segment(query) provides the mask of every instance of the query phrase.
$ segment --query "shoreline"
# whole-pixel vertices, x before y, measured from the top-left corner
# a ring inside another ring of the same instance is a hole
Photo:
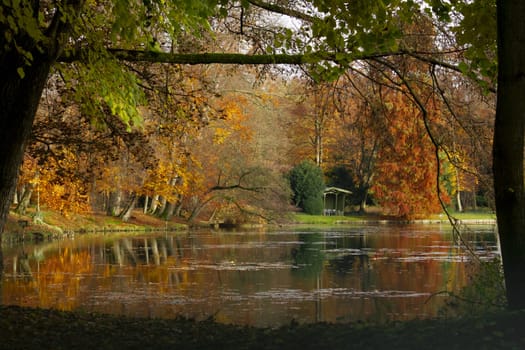
[[[190,225],[179,220],[172,219],[168,221],[137,211],[127,223],[117,218],[95,213],[83,215],[73,215],[69,217],[63,216],[58,213],[49,211],[44,213],[44,219],[35,224],[31,212],[26,215],[10,214],[2,238],[2,242],[20,242],[39,241],[59,239],[90,233],[102,233],[107,234],[129,232],[173,232],[189,230],[196,228],[203,228],[220,229],[220,224],[203,221],[196,222]],[[283,223],[255,224],[240,224],[235,227],[244,229],[253,228],[259,228],[289,227],[306,225],[313,226],[366,225],[399,225],[422,224],[445,224],[450,225],[450,220],[442,218],[435,218],[411,220],[401,220],[390,218],[386,218],[376,215],[363,215],[331,217],[327,216],[310,216],[301,214],[291,215],[288,222]],[[455,223],[459,225],[496,225],[496,219],[485,217],[481,218],[467,218],[455,219]]]
[[[397,224],[450,224],[450,221],[442,219],[430,219],[408,220],[400,220],[378,219],[368,219],[359,221],[351,220],[338,220],[334,222],[337,224],[376,224],[380,225]],[[455,224],[464,225],[496,225],[496,219],[458,219]]]

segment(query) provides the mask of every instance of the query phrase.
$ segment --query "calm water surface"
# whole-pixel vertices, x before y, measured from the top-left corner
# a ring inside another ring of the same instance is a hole
[[[118,235],[88,235],[65,241],[4,247],[4,271],[1,288],[3,304],[11,304],[69,310],[80,310],[137,316],[172,318],[181,315],[198,319],[213,317],[219,322],[263,326],[280,326],[294,319],[301,323],[318,321],[345,322],[360,320],[379,322],[436,316],[446,299],[443,295],[433,296],[437,292],[458,290],[467,283],[472,264],[470,256],[453,242],[450,227],[446,225],[409,225],[405,226],[357,226],[299,230],[226,232],[212,231]],[[473,233],[466,236],[482,259],[491,259],[497,255],[494,226],[475,226]]]

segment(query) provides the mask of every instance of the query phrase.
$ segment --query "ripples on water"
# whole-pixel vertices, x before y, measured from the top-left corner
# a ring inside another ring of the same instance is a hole
[[[207,231],[197,232],[122,236],[98,235],[82,236],[73,240],[4,248],[5,266],[2,285],[3,303],[64,309],[76,309],[136,316],[167,317],[185,316],[200,319],[212,316],[220,322],[264,326],[276,326],[288,323],[293,319],[300,322],[330,321],[343,322],[362,320],[379,322],[436,316],[445,298],[433,294],[443,291],[456,292],[467,283],[471,256],[453,240],[448,226],[411,226],[356,226],[317,230],[259,232],[255,231],[231,232]],[[467,237],[482,260],[492,260],[498,253],[493,226],[478,226]]]

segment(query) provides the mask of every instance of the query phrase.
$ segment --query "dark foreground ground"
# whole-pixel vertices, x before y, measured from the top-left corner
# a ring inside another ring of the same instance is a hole
[[[0,349],[211,349],[317,349],[478,349],[525,349],[525,312],[492,314],[484,317],[449,320],[416,321],[385,326],[367,326],[360,324],[345,325],[323,324],[301,325],[292,324],[278,329],[266,329],[223,325],[210,321],[197,322],[181,319],[176,320],[138,319],[37,309],[0,306]]]

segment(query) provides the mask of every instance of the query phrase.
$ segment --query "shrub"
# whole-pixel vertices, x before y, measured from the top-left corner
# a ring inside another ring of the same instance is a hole
[[[305,160],[296,166],[290,171],[289,176],[290,185],[293,192],[293,199],[294,203],[297,207],[302,208],[305,213],[317,215],[322,213],[323,205],[323,193],[325,186],[322,170],[316,165],[313,162]]]

